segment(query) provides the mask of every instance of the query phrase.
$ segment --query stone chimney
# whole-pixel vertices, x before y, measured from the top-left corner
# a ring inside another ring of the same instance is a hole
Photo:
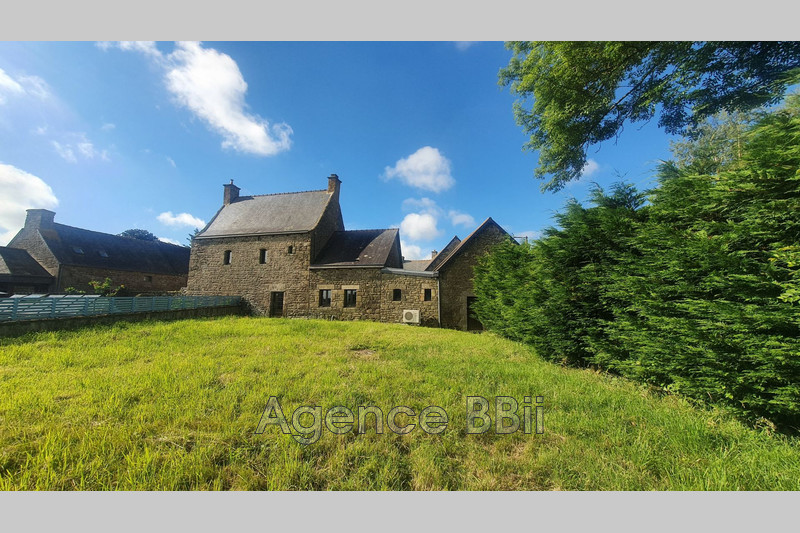
[[[228,205],[234,201],[239,197],[240,188],[233,184],[233,179],[231,179],[229,184],[224,184],[224,190],[223,205]]]
[[[436,250],[432,250],[431,253],[431,259],[433,259],[438,255],[438,251]]]
[[[337,174],[331,174],[328,178],[328,185],[327,190],[329,193],[333,193],[338,198],[339,194],[341,181]]]
[[[41,229],[53,228],[54,222],[55,212],[44,209],[28,209],[25,224],[25,228],[36,229],[43,228]]]

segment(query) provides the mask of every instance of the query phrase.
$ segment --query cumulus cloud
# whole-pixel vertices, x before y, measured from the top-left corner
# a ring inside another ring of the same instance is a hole
[[[203,228],[206,224],[206,222],[188,213],[180,213],[175,215],[170,211],[161,213],[157,216],[157,220],[168,226],[183,226],[197,228]]]
[[[420,246],[411,244],[405,241],[401,240],[401,248],[404,259],[409,260],[415,260],[424,259],[427,257]]]
[[[441,215],[442,211],[433,199],[425,197],[419,199],[409,198],[403,201],[402,208],[405,211],[415,211],[421,213],[427,213],[437,217]]]
[[[0,245],[5,245],[18,231],[24,224],[27,209],[36,208],[53,209],[58,205],[58,201],[51,187],[38,177],[10,165],[0,163],[0,198],[4,198],[0,205]]]
[[[475,224],[475,220],[471,215],[454,210],[451,210],[447,213],[453,227],[459,225],[466,227],[473,227]]]
[[[166,71],[165,78],[166,86],[179,105],[185,107],[206,123],[214,131],[223,137],[222,147],[246,153],[263,156],[270,156],[288,150],[291,146],[292,129],[287,123],[270,124],[266,119],[248,112],[245,96],[248,87],[237,64],[231,57],[212,48],[205,48],[198,42],[177,42],[175,51],[167,55],[162,54],[153,42],[125,42],[97,44],[104,50],[114,46],[124,50],[138,51],[151,58]]]
[[[429,213],[411,213],[406,215],[400,225],[400,231],[404,236],[413,241],[430,241],[442,235],[437,226],[437,218]]]
[[[449,189],[454,185],[455,181],[451,174],[451,162],[435,148],[428,146],[424,146],[406,158],[398,160],[394,166],[385,168],[384,175],[386,179],[399,179],[407,185],[432,192],[439,192]]]
[[[596,161],[592,159],[588,159],[583,168],[581,174],[581,178],[589,177],[596,173],[599,169],[599,165]]]

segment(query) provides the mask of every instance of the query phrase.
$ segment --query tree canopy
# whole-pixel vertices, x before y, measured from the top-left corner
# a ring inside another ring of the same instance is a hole
[[[557,191],[567,182],[579,177],[586,163],[587,147],[618,136],[626,122],[648,121],[658,115],[658,124],[671,134],[689,135],[707,118],[724,111],[730,113],[753,109],[780,101],[789,85],[800,82],[800,42],[510,42],[505,45],[514,52],[510,62],[499,74],[499,82],[520,97],[513,107],[517,121],[531,137],[525,148],[539,151],[539,164],[535,171],[536,178],[551,178],[542,188]]]
[[[131,229],[128,229],[118,234],[120,236],[132,238],[140,240],[149,241],[157,241],[159,240],[157,236],[145,229],[140,229],[135,228]]]

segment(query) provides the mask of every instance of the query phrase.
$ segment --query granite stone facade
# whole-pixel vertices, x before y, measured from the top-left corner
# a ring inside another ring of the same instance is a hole
[[[419,322],[423,325],[467,329],[466,298],[472,295],[472,267],[479,256],[509,235],[489,218],[463,242],[455,239],[439,254],[426,261],[403,261],[397,229],[345,231],[339,201],[341,182],[336,175],[330,175],[327,190],[257,196],[240,197],[238,188],[231,183],[224,186],[223,205],[208,225],[193,240],[189,270],[187,294],[241,295],[255,313],[270,316],[305,317],[335,320],[367,320],[401,323],[406,310],[419,311]]]

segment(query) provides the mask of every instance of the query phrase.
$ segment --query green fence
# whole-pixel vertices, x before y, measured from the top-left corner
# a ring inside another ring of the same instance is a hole
[[[242,299],[238,296],[164,296],[142,297],[105,297],[77,295],[61,295],[39,296],[0,298],[0,322],[104,315],[175,310],[238,305]]]

